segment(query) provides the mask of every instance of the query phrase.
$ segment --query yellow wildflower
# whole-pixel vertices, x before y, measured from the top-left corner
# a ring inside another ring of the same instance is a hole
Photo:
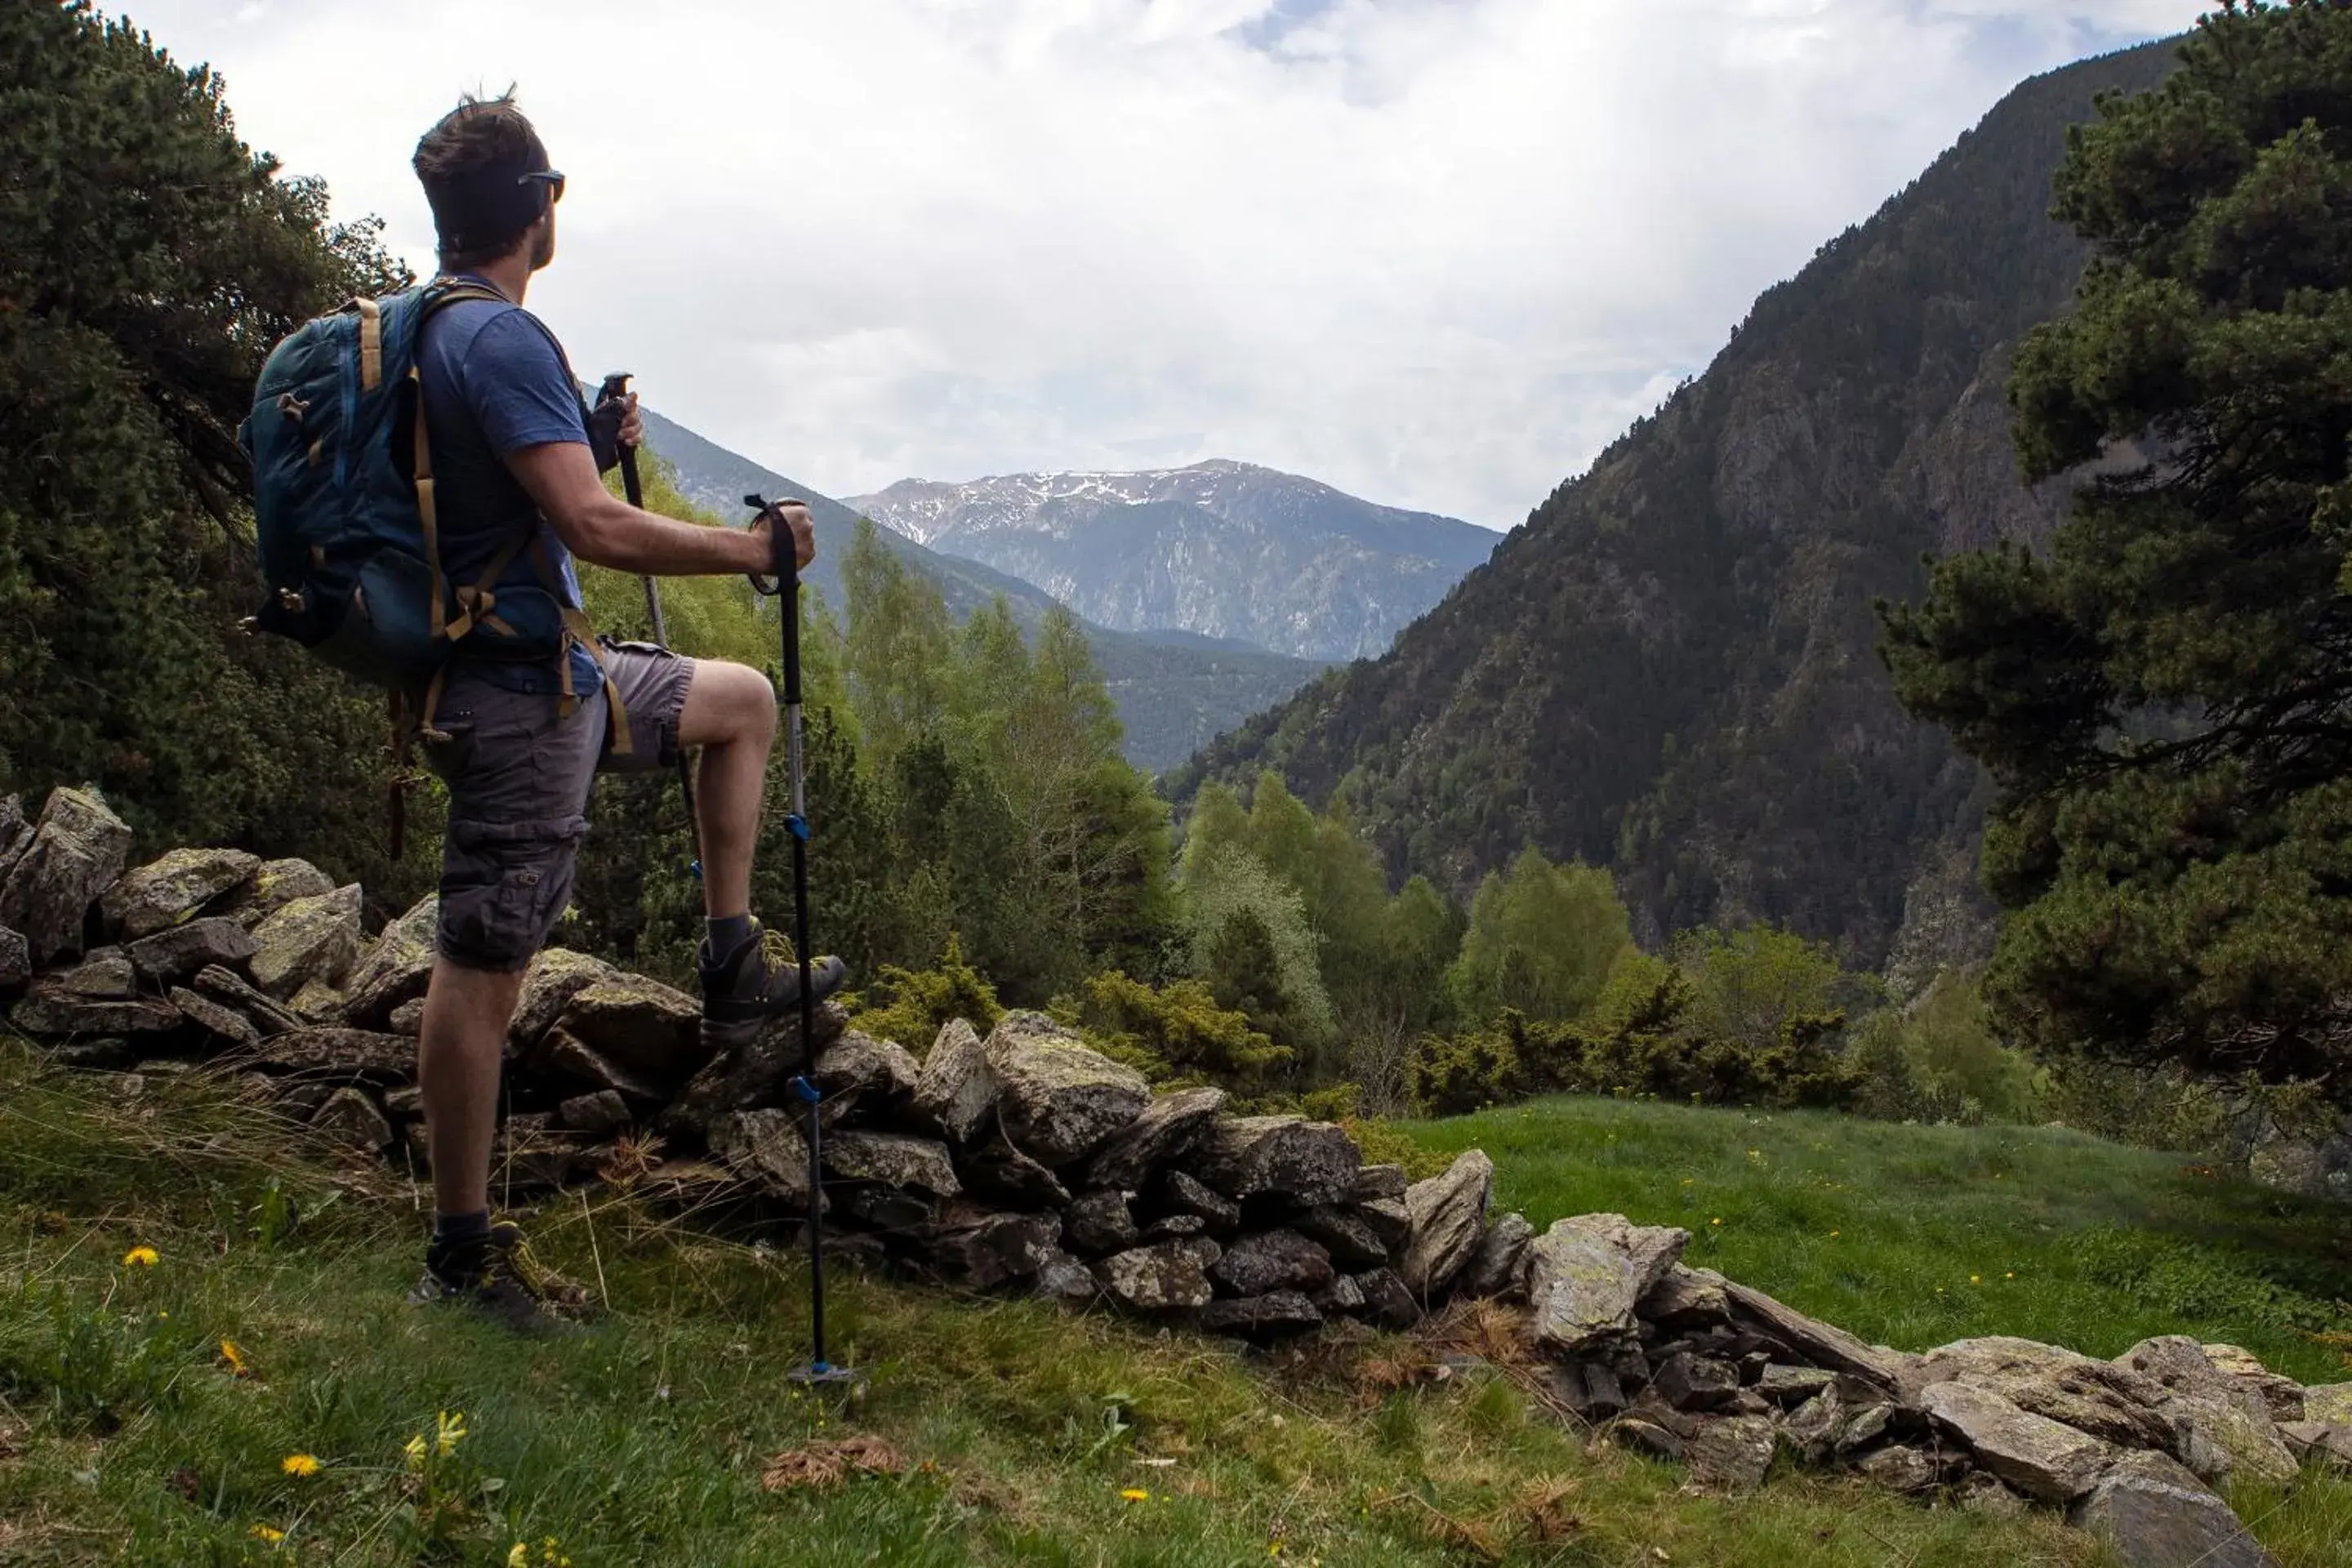
[[[159,1261],[159,1255],[153,1247],[143,1245],[132,1247],[125,1255],[121,1260],[124,1267],[153,1268]]]
[[[468,1434],[462,1411],[457,1413],[440,1412],[436,1417],[436,1447],[440,1457],[446,1458],[452,1455],[459,1444]]]
[[[411,1468],[422,1469],[429,1450],[425,1440],[420,1433],[413,1436],[404,1447],[404,1450]]]
[[[1148,1500],[1150,1495],[1147,1489],[1130,1488],[1123,1490],[1120,1494],[1123,1500],[1129,1501],[1138,1501]]]
[[[2014,1271],[2010,1271],[2004,1274],[2004,1279],[2010,1280],[2014,1280],[2016,1277]]]
[[[506,1559],[508,1568],[528,1568],[529,1552],[527,1544],[521,1542],[516,1542],[512,1546]]]
[[[1972,1286],[1980,1285],[1982,1282],[1980,1275],[1973,1274],[1969,1277],[1969,1282]]]
[[[1723,1223],[1720,1217],[1716,1217],[1710,1219],[1710,1225],[1719,1226]]]
[[[265,1524],[257,1524],[251,1527],[250,1533],[256,1538],[267,1543],[275,1544],[283,1541],[285,1532]]]
[[[281,1462],[281,1469],[288,1475],[299,1478],[314,1477],[321,1468],[320,1461],[314,1457],[308,1454],[296,1454],[286,1457]]]
[[[221,1354],[235,1377],[245,1377],[249,1375],[249,1369],[239,1349],[232,1341],[224,1338],[220,1342]]]
[[[1842,1234],[1841,1230],[1837,1229],[1832,1229],[1829,1234],[1831,1238],[1838,1238]]]

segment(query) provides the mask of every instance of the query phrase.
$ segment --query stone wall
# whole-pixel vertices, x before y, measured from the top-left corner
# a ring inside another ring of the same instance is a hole
[[[1776,1460],[1849,1470],[1895,1490],[1992,1510],[2048,1506],[2108,1535],[2132,1564],[2268,1563],[2216,1490],[2241,1474],[2284,1481],[2306,1462],[2352,1467],[2352,1384],[2303,1389],[2230,1346],[2153,1339],[2109,1363],[2020,1339],[1977,1339],[1916,1355],[1870,1345],[1720,1275],[1680,1262],[1688,1234],[1611,1215],[1570,1215],[1538,1234],[1521,1215],[1488,1215],[1494,1165],[1476,1150],[1418,1184],[1395,1165],[1366,1164],[1344,1129],[1292,1116],[1233,1116],[1214,1087],[1160,1091],[1039,1014],[1010,1013],[985,1038],[959,1020],[919,1047],[862,1036],[833,1005],[818,1015],[824,1221],[830,1244],[958,1289],[1023,1293],[1255,1341],[1406,1330],[1456,1301],[1485,1300],[1516,1325],[1544,1405],[1611,1441],[1687,1465],[1695,1483],[1733,1492],[1758,1487]],[[360,893],[306,865],[221,849],[182,849],[131,869],[129,832],[93,793],[59,789],[29,823],[16,801],[0,802],[0,988],[15,1026],[60,1062],[121,1073],[216,1073],[350,1155],[425,1164],[414,1062],[435,921],[429,899],[369,938]],[[498,1170],[501,1192],[542,1193],[580,1182],[623,1183],[721,1223],[797,1218],[809,1200],[798,1022],[775,1026],[738,1057],[701,1055],[695,999],[578,952],[551,950],[532,963],[511,1031]]]

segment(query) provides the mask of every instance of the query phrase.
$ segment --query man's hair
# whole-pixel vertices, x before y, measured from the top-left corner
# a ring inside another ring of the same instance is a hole
[[[412,164],[436,210],[439,263],[444,271],[457,271],[494,262],[514,252],[534,217],[509,232],[453,232],[446,205],[450,195],[489,171],[513,169],[520,173],[544,167],[546,153],[532,126],[519,108],[512,86],[495,99],[467,94],[418,141]],[[545,194],[535,186],[531,194],[541,213],[544,211]]]

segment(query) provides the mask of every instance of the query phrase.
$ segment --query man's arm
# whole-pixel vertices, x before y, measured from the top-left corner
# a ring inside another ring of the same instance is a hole
[[[775,555],[765,519],[742,531],[678,521],[632,507],[605,489],[596,471],[591,448],[584,442],[562,441],[527,447],[510,452],[504,460],[565,544],[580,559],[636,575],[721,575],[740,573],[766,574],[773,570]],[[788,506],[781,510],[793,533],[797,560],[803,570],[815,558],[812,521],[804,507]]]

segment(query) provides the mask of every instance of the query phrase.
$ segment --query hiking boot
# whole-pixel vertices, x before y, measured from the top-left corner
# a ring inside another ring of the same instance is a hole
[[[574,1332],[579,1326],[552,1310],[559,1300],[573,1306],[581,1293],[535,1259],[517,1226],[502,1221],[481,1241],[450,1243],[436,1239],[427,1248],[425,1273],[408,1296],[414,1305],[456,1302],[517,1331],[533,1336]]]
[[[714,959],[706,941],[698,955],[704,1001],[701,1029],[703,1044],[715,1052],[747,1046],[771,1019],[796,1015],[801,1002],[800,968],[787,940],[755,924],[752,934],[723,959]],[[847,971],[838,957],[813,959],[810,969],[814,1002],[822,1002],[840,988]]]

